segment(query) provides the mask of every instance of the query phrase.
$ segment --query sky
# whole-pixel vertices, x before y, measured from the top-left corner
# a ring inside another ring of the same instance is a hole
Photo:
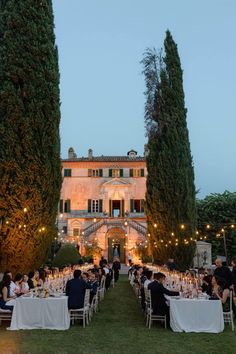
[[[55,23],[55,31],[59,54],[61,105],[61,153],[63,158],[67,157],[68,148],[72,146],[78,156],[87,156],[88,149],[92,147],[94,155],[125,155],[131,149],[138,151],[138,155],[142,155],[146,141],[144,123],[145,86],[141,62],[145,48],[162,48],[166,30],[169,29],[178,46],[184,77],[185,104],[188,110],[187,121],[194,164],[196,189],[199,190],[198,197],[202,198],[211,193],[222,193],[226,190],[236,191],[236,120],[235,112],[236,96],[236,47],[235,43],[236,25],[236,0],[53,0]]]

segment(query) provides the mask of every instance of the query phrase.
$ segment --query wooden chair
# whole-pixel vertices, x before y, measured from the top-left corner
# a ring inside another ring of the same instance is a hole
[[[151,291],[147,289],[145,289],[146,308],[146,326],[148,326],[150,330],[152,323],[152,321],[157,321],[164,322],[165,329],[167,328],[167,324],[166,315],[155,315],[153,314],[151,296]]]
[[[11,321],[12,316],[12,312],[9,310],[5,310],[0,308],[0,326],[3,320],[4,321]]]
[[[223,312],[224,322],[225,323],[230,325],[231,323],[232,331],[234,331],[234,320],[233,318],[234,316],[232,308],[233,300],[233,291],[230,290],[230,296],[229,294],[230,300],[230,310],[227,312]]]
[[[83,328],[85,328],[85,326],[89,324],[89,316],[90,306],[89,302],[90,296],[90,289],[86,289],[84,300],[84,304],[83,308],[77,309],[71,309],[69,310],[70,314],[70,319],[73,325],[75,322],[75,320],[79,320],[82,319],[83,321]]]

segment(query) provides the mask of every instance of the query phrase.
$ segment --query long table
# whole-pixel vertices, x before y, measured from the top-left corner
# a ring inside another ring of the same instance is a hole
[[[223,314],[222,305],[220,300],[191,299],[179,298],[181,299],[172,299],[170,296],[169,300],[170,308],[170,323],[171,329],[175,332],[197,332],[218,333],[224,331],[224,321]]]
[[[67,330],[70,326],[70,318],[68,310],[67,300],[67,296],[62,296],[60,297],[37,298],[35,297],[20,297],[16,299],[13,311],[11,323],[9,330],[32,329],[46,329],[63,330]]]

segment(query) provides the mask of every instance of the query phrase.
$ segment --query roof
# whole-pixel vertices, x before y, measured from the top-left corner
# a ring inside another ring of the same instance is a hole
[[[141,161],[145,161],[145,157],[141,156],[129,157],[131,156],[106,156],[103,155],[99,156],[94,156],[90,158],[88,157],[70,158],[66,159],[62,159],[62,162],[114,162],[119,161],[126,162]]]

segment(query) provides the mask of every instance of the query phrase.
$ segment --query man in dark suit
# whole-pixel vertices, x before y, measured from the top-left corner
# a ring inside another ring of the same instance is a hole
[[[169,290],[163,286],[166,277],[165,274],[158,272],[160,273],[154,273],[154,280],[148,286],[148,288],[151,292],[151,297],[153,313],[154,315],[158,315],[162,316],[167,315],[167,323],[169,323],[169,308],[166,303],[166,299],[164,295],[173,296],[178,296],[179,292]]]
[[[223,266],[222,264],[222,260],[219,258],[218,257],[215,261],[216,267],[214,272],[214,276],[216,276],[222,278],[226,281],[227,285],[227,287],[230,287],[232,284],[233,283],[232,274],[230,270],[227,266]]]
[[[70,309],[74,309],[83,308],[84,302],[85,290],[87,289],[91,289],[92,287],[91,283],[86,283],[81,277],[81,270],[75,270],[74,273],[74,279],[69,280],[66,285],[66,294],[68,297],[68,308]]]

